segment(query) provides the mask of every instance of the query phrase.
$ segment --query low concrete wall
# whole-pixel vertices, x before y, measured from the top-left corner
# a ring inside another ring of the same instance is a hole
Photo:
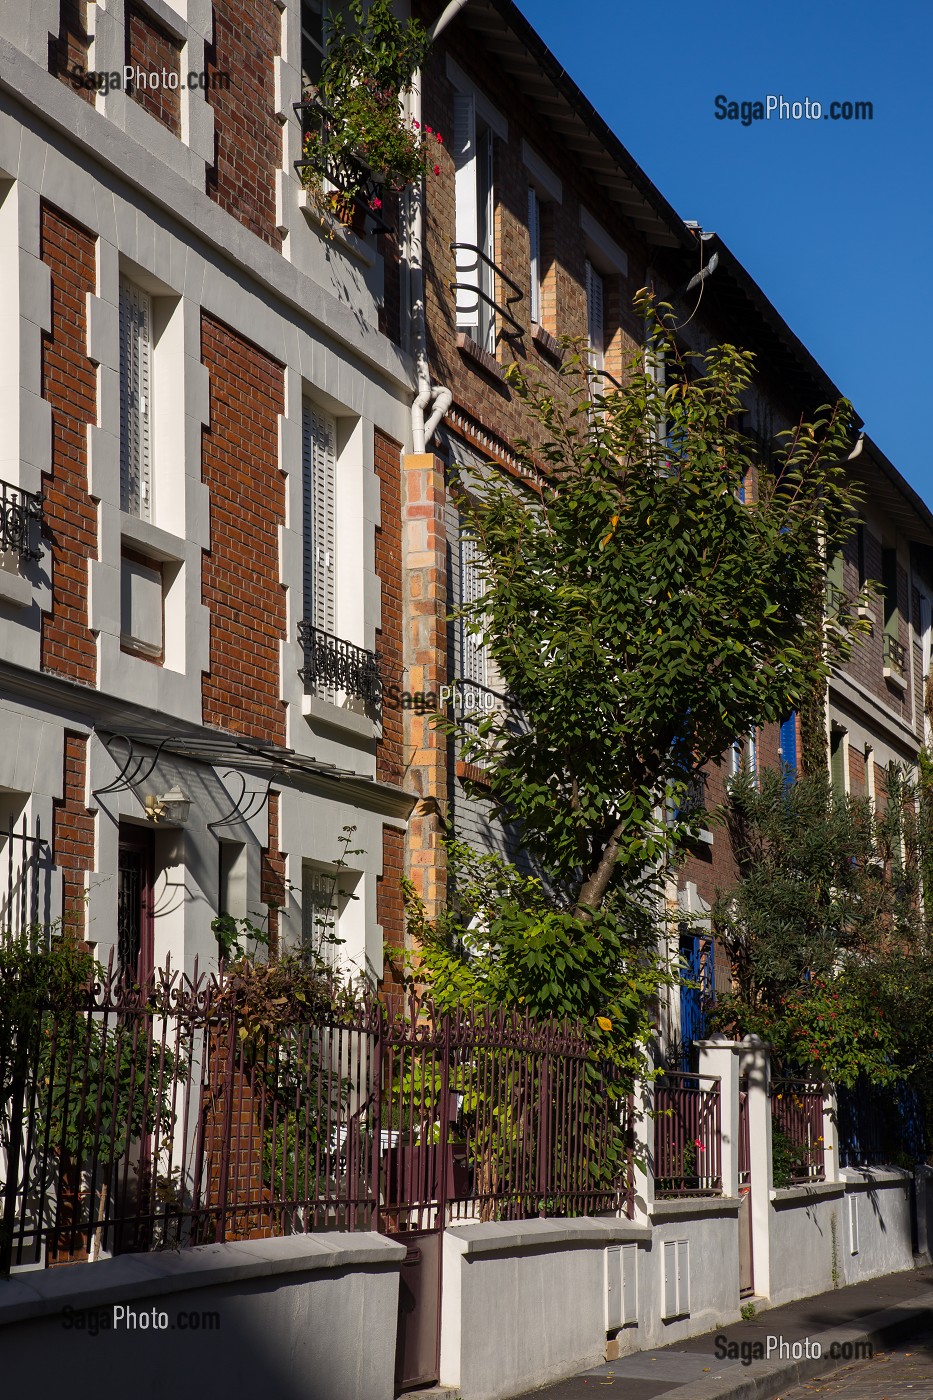
[[[712,1330],[739,1318],[739,1287],[738,1198],[721,1198],[656,1201],[651,1210],[652,1232],[651,1249],[641,1252],[638,1285],[638,1327],[624,1328],[618,1339],[623,1353],[665,1345]],[[678,1318],[662,1319],[664,1296],[664,1241],[687,1241],[689,1266],[689,1313]]]
[[[771,1254],[770,1302],[776,1306],[837,1287],[913,1267],[912,1176],[908,1172],[891,1169],[864,1171],[845,1170],[838,1182],[773,1190],[770,1205]],[[849,1197],[856,1199],[858,1252],[853,1254]]]
[[[647,1247],[650,1230],[623,1220],[583,1218],[454,1226],[445,1231],[441,1342],[441,1384],[458,1388],[463,1400],[495,1400],[572,1375],[604,1360],[606,1341],[605,1312],[605,1246],[633,1240]]]
[[[375,1234],[333,1233],[198,1247],[176,1253],[152,1253],[15,1275],[10,1282],[0,1282],[0,1373],[5,1394],[67,1395],[72,1400],[96,1400],[126,1389],[137,1400],[203,1400],[212,1395],[272,1397],[276,1400],[392,1400],[399,1276],[404,1247]]]

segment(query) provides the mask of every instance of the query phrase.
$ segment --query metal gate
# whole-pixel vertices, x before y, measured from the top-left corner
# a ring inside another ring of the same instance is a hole
[[[751,1171],[747,1080],[740,1081],[739,1105],[738,1162],[738,1185],[740,1204],[738,1223],[740,1297],[746,1297],[754,1293],[753,1247],[751,1205]]]

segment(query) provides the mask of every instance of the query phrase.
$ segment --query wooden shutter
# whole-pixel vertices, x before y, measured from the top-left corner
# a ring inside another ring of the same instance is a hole
[[[151,335],[152,321],[151,298],[146,292],[125,279],[121,279],[119,297],[121,426],[121,510],[148,520],[152,515],[151,431],[152,395]]]
[[[593,266],[591,262],[586,260],[586,271],[587,323],[591,363],[595,369],[602,370],[604,359],[604,289],[602,276]]]
[[[455,167],[455,230],[457,242],[477,246],[479,242],[478,186],[476,156],[476,127],[474,95],[454,92],[453,156]],[[478,286],[478,259],[474,253],[461,249],[456,252],[456,281],[469,285],[456,293],[457,326],[476,334],[479,299],[469,291],[469,286]]]
[[[304,619],[314,626],[330,634],[335,634],[335,556],[336,436],[334,419],[314,405],[305,403],[303,418],[303,524],[304,546]]]
[[[485,644],[482,637],[470,631],[465,620],[461,625],[462,653],[461,664],[462,680],[483,686],[487,685],[487,661]],[[460,575],[461,599],[464,605],[472,603],[486,591],[480,575],[480,555],[475,541],[461,535],[460,559],[461,565]]]
[[[529,185],[528,192],[528,221],[530,256],[530,302],[529,306],[530,320],[535,323],[541,323],[540,293],[541,281],[541,257],[540,206],[535,188]]]
[[[792,781],[796,778],[797,768],[797,751],[796,712],[792,711],[788,717],[780,724],[780,755],[785,768],[785,781]]]

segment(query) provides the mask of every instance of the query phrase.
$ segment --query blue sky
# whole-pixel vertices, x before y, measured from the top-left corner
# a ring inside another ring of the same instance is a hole
[[[933,505],[933,449],[925,421],[933,367],[917,343],[933,311],[933,87],[929,76],[933,37],[933,5],[924,0],[723,0],[702,6],[694,0],[667,0],[661,5],[610,0],[518,0],[519,6],[678,214],[720,234],[864,419],[866,429],[915,488]],[[760,121],[748,126],[714,117],[717,93],[738,101],[783,94],[788,100],[872,101],[874,121]]]

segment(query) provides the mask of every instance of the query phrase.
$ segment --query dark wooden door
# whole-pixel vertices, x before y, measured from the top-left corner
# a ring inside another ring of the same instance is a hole
[[[118,936],[117,959],[120,970],[134,973],[141,981],[150,975],[153,967],[154,949],[153,907],[154,843],[153,832],[124,827],[120,830],[118,861]]]

